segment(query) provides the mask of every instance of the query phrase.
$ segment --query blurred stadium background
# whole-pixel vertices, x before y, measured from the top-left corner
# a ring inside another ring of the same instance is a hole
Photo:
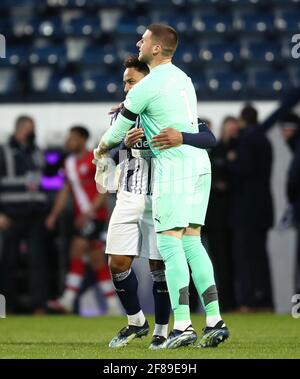
[[[75,124],[82,124],[88,127],[91,133],[90,147],[94,146],[109,124],[108,112],[112,105],[118,104],[124,98],[122,82],[122,61],[130,53],[138,53],[135,44],[148,25],[153,22],[165,22],[176,28],[180,37],[179,47],[175,55],[174,62],[191,76],[197,92],[199,103],[199,116],[211,121],[212,129],[216,136],[220,137],[222,120],[228,115],[238,117],[243,106],[250,101],[258,110],[260,122],[264,121],[292,91],[300,88],[300,58],[292,57],[292,36],[300,32],[300,0],[76,0],[0,0],[0,32],[6,39],[6,57],[0,60],[0,143],[5,143],[13,131],[15,119],[23,113],[33,117],[36,123],[37,143],[45,152],[45,156],[48,161],[44,176],[57,177],[65,137],[69,128]],[[285,186],[292,154],[281,137],[279,128],[275,127],[269,130],[267,135],[273,147],[273,159],[271,187],[274,201],[275,222],[268,235],[268,254],[270,263],[273,293],[274,308],[277,313],[290,313],[292,305],[291,298],[296,291],[294,277],[296,254],[296,230],[292,227],[280,231],[277,226],[288,204]],[[67,263],[68,224],[63,221],[57,234],[50,236],[48,245],[50,296],[58,295],[61,290]],[[142,301],[145,311],[152,312],[151,281],[147,266],[137,261]],[[26,311],[27,298],[26,285],[26,250],[21,248],[18,277],[20,293],[20,312]],[[51,202],[58,188],[46,188]],[[58,153],[58,159],[49,159],[49,151]],[[296,105],[293,112],[300,113]],[[64,217],[70,221],[68,211]]]

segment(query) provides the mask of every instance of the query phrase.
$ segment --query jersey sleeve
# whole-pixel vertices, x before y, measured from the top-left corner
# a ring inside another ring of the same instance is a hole
[[[183,145],[184,144],[192,146],[199,148],[204,148],[204,149],[213,147],[215,146],[217,142],[215,137],[206,124],[202,122],[198,123],[198,128],[199,132],[197,133],[190,133],[182,132],[183,141]]]
[[[101,140],[100,144],[104,144],[106,147],[111,148],[120,143],[124,139],[127,132],[132,126],[135,122],[136,117],[143,112],[150,102],[151,97],[153,92],[149,86],[149,80],[143,79],[131,89],[128,93],[124,102],[124,107],[121,112],[118,116],[115,122],[107,131],[103,136]]]
[[[153,86],[150,87],[149,85],[151,81],[147,77],[143,79],[130,90],[127,95],[124,103],[124,107],[134,114],[140,114],[145,110],[149,103],[150,103],[153,91]]]
[[[109,149],[115,146],[121,142],[125,137],[127,132],[132,126],[132,125],[136,122],[131,119],[126,118],[126,117],[121,114],[119,114],[115,122],[105,133],[102,137],[100,143],[101,144],[105,145]]]

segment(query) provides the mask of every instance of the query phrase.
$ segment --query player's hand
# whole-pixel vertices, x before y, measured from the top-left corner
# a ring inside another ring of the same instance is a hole
[[[118,105],[116,106],[113,106],[108,114],[111,115],[112,115],[118,111],[120,111],[124,106],[123,102]]]
[[[127,133],[124,141],[125,145],[128,148],[132,148],[143,136],[144,138],[144,130],[141,128],[131,128]]]
[[[46,219],[45,221],[45,225],[48,230],[54,230],[55,228],[56,223],[57,219],[55,216],[50,214]]]
[[[180,146],[183,142],[183,140],[182,133],[175,129],[171,128],[165,128],[160,131],[160,133],[152,138],[151,143],[154,148],[158,148],[160,150],[167,149],[173,147]]]
[[[11,221],[9,217],[8,217],[4,214],[0,214],[0,229],[1,231],[5,231],[9,229],[11,225]]]
[[[93,150],[94,160],[92,161],[96,166],[98,161],[98,160],[102,159],[105,154],[107,153],[108,149],[104,144],[100,142],[97,148]]]

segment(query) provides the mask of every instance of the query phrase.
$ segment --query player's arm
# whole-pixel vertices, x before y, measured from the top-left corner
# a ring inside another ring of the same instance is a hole
[[[65,207],[68,200],[69,195],[71,191],[70,183],[66,183],[63,188],[59,191],[56,197],[54,204],[50,213],[46,219],[45,222],[46,227],[51,230],[54,229],[57,220],[62,211]]]
[[[149,87],[148,81],[143,80],[134,86],[128,93],[124,102],[124,106],[122,110],[118,116],[115,122],[106,132],[102,137],[99,144],[97,149],[95,149],[94,153],[95,159],[100,159],[102,155],[106,153],[109,149],[118,144],[125,138],[126,134],[131,128],[134,124],[139,114],[142,113],[149,103],[151,96],[152,91]]]
[[[154,136],[151,142],[153,147],[157,148],[160,150],[178,146],[185,144],[199,148],[204,148],[202,149],[210,148],[215,146],[217,142],[215,137],[208,127],[203,121],[198,124],[198,133],[192,133],[180,132],[172,128],[167,128],[162,130],[158,135]]]

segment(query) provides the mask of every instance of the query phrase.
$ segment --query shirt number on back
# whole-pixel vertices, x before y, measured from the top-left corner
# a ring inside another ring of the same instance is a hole
[[[190,105],[188,96],[186,91],[185,90],[181,90],[180,94],[184,99],[185,104],[189,121],[192,126],[194,126],[193,117],[193,116]]]

